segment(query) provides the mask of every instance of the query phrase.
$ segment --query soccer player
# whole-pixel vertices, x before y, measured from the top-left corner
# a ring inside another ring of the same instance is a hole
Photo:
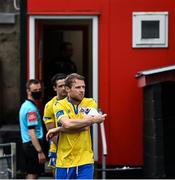
[[[59,138],[57,154],[56,169],[56,179],[93,179],[94,166],[93,165],[94,161],[91,140],[90,129],[89,127],[94,123],[100,123],[105,120],[106,114],[100,115],[101,114],[95,115],[91,115],[87,114],[91,111],[91,108],[97,108],[96,102],[91,98],[84,98],[85,92],[85,84],[84,77],[75,73],[68,75],[65,81],[66,90],[68,93],[68,97],[64,99],[57,102],[54,106],[54,110],[57,122],[62,126],[49,130],[45,138],[52,138],[55,134],[59,132]],[[65,128],[66,129],[71,132],[65,132]]]
[[[51,82],[53,89],[56,93],[56,96],[51,99],[45,106],[44,110],[44,114],[43,119],[47,129],[48,130],[52,128],[56,127],[56,123],[54,114],[53,109],[53,105],[55,102],[64,98],[67,96],[67,93],[65,89],[65,81],[66,75],[62,73],[58,73],[52,77]],[[48,167],[53,168],[53,174],[55,174],[55,170],[56,160],[56,150],[57,138],[56,136],[51,140],[50,141],[49,156],[49,162]]]

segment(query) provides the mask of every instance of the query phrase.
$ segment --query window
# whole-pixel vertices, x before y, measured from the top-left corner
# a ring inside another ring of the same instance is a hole
[[[133,12],[133,32],[132,36],[133,40],[132,45],[133,48],[149,48],[164,47],[168,47],[168,12]]]
[[[160,38],[159,27],[159,21],[142,21],[141,24],[141,30],[142,28],[141,35],[141,39],[151,39],[149,38],[153,39],[156,38]]]

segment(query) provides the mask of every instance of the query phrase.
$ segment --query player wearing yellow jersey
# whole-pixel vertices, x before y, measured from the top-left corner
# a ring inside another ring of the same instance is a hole
[[[44,110],[44,114],[43,119],[47,129],[48,131],[51,127],[52,128],[56,127],[56,123],[54,114],[53,109],[53,104],[57,101],[66,97],[67,94],[65,88],[65,81],[66,75],[61,73],[62,74],[57,74],[52,77],[51,81],[52,87],[53,85],[53,89],[56,93],[56,96],[51,99],[45,106]],[[48,166],[54,169],[55,169],[56,159],[56,151],[57,137],[55,137],[50,142],[49,155],[49,162]]]
[[[100,123],[105,120],[106,114],[101,115],[97,113],[97,114],[90,115],[89,113],[92,109],[97,108],[96,102],[91,98],[84,98],[85,92],[85,86],[84,77],[75,73],[68,75],[65,81],[66,90],[69,96],[64,99],[59,101],[53,106],[56,118],[57,123],[61,124],[61,126],[53,129],[50,129],[47,134],[45,138],[52,138],[56,133],[60,132],[59,136],[59,140],[57,153],[56,170],[56,179],[93,179],[93,165],[94,161],[93,156],[92,146],[91,142],[90,129],[89,127],[94,123]],[[70,131],[69,133],[65,132],[65,129]]]

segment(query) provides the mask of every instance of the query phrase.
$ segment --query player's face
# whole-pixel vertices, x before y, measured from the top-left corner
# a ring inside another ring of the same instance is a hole
[[[80,80],[76,79],[75,82],[76,83],[73,83],[71,88],[70,88],[68,92],[69,94],[70,99],[72,99],[74,101],[80,102],[84,98],[85,92],[85,84],[84,80]]]
[[[57,94],[60,98],[61,99],[65,98],[67,95],[67,93],[65,89],[65,79],[60,79],[62,80],[58,80],[56,83],[56,87],[54,87],[54,89],[57,93]]]

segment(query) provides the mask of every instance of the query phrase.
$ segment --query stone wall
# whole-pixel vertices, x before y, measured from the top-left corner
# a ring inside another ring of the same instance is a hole
[[[0,7],[0,86],[0,96],[1,94],[0,103],[0,125],[9,124],[14,124],[18,123],[18,112],[20,100],[20,87],[20,61],[19,38],[19,12],[14,9],[13,4],[13,0],[1,0]],[[8,19],[12,17],[15,17],[14,22],[9,22]],[[4,16],[8,18],[3,18]]]

